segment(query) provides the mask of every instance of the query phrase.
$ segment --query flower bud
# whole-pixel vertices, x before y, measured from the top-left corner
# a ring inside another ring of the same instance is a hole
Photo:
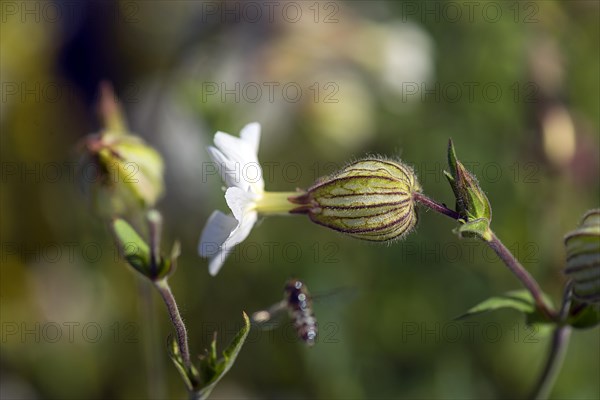
[[[314,222],[360,239],[372,241],[386,241],[400,238],[407,233],[416,225],[417,217],[413,193],[422,190],[411,168],[399,162],[384,159],[368,158],[348,165],[335,175],[320,180],[303,195],[290,198],[292,202],[301,205],[291,212],[296,213],[306,213]]]
[[[80,163],[80,169],[83,182],[90,193],[99,211],[110,215],[121,214],[130,209],[151,208],[163,193],[163,162],[159,153],[137,136],[118,134],[105,131],[97,135],[89,135],[84,142],[85,151]],[[90,176],[89,171],[95,171],[94,175]]]
[[[80,147],[82,154],[79,167],[80,175],[84,189],[90,197],[97,211],[102,215],[112,216],[132,211],[143,211],[154,206],[164,190],[163,175],[163,160],[158,152],[128,130],[124,116],[110,84],[105,82],[100,85],[99,111],[104,126],[100,132],[86,136],[82,141]]]
[[[567,256],[567,264],[565,272],[573,281],[573,295],[579,300],[591,303],[600,303],[600,209],[595,209],[587,212],[584,216],[578,228],[565,236],[565,241]]]
[[[457,158],[452,140],[450,140],[448,147],[448,160],[450,172],[444,171],[445,174],[452,188],[456,198],[456,210],[464,220],[471,221],[483,218],[490,222],[492,218],[492,213],[491,206],[487,197],[481,188],[475,176],[469,172]]]

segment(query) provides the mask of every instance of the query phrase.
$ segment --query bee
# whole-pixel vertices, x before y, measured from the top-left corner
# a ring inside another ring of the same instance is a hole
[[[312,306],[312,300],[305,284],[299,280],[295,279],[290,279],[285,286],[285,294],[287,302],[288,313],[293,321],[296,331],[300,339],[309,346],[314,346],[318,331],[317,323]]]
[[[315,344],[318,332],[318,325],[312,307],[312,299],[305,284],[301,281],[297,279],[291,279],[286,282],[284,289],[284,299],[267,310],[259,311],[253,314],[252,319],[255,323],[260,324],[266,323],[272,321],[274,316],[287,309],[289,317],[293,322],[294,327],[300,340],[308,346],[312,346]]]

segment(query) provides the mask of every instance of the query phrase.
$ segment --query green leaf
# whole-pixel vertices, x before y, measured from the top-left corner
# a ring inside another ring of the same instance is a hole
[[[155,255],[156,260],[153,260],[151,248],[125,220],[117,218],[112,223],[112,228],[118,243],[121,253],[130,265],[134,267],[139,272],[151,280],[156,281],[169,278],[176,271],[176,261],[180,254],[180,245],[178,241],[174,242],[170,258],[163,257],[159,254]]]
[[[227,348],[223,352],[223,358],[216,361],[216,338],[213,339],[210,351],[207,351],[207,355],[202,358],[200,368],[202,374],[211,373],[210,381],[203,381],[197,393],[199,399],[206,399],[210,394],[216,385],[230,369],[233,365],[248,335],[250,328],[250,321],[246,313],[243,313],[244,325],[234,338]]]
[[[455,319],[460,319],[479,314],[501,309],[513,309],[522,312],[526,317],[527,324],[537,324],[551,322],[542,314],[537,310],[535,301],[529,291],[522,289],[523,290],[511,291],[499,296],[495,296],[487,299],[473,307]],[[546,295],[543,295],[544,299],[547,304],[551,303]]]
[[[180,352],[179,346],[176,340],[171,334],[168,339],[168,352],[170,357],[174,364],[184,381],[188,390],[192,391],[198,385],[199,381],[199,374],[196,368],[192,365],[190,365],[189,369],[186,367]]]
[[[243,316],[245,325],[242,328],[234,338],[227,348],[223,352],[224,358],[227,365],[231,366],[235,360],[249,332],[250,328],[250,321],[246,313],[244,311]]]
[[[591,328],[599,324],[600,324],[600,304],[587,304],[574,301],[571,307],[571,312],[575,312],[569,316],[567,323],[575,328],[582,329]]]
[[[125,220],[118,218],[112,221],[112,229],[114,233],[121,253],[125,258],[129,264],[142,274],[149,277],[151,271],[150,262],[150,250],[148,245]]]
[[[216,348],[217,336],[215,331],[210,348],[205,350],[206,354],[200,357],[200,376],[202,382],[211,382],[215,376],[217,376],[219,372],[218,370],[219,368],[217,357],[217,352]]]
[[[489,220],[484,218],[481,218],[473,220],[464,223],[454,230],[461,238],[468,237],[478,237],[486,241],[491,241],[492,237],[491,232],[489,228]]]
[[[156,279],[167,279],[175,273],[177,266],[177,260],[181,253],[181,247],[180,242],[176,240],[173,244],[170,256],[169,258],[163,256],[159,265],[158,271],[158,275]]]
[[[449,139],[448,148],[448,161],[450,172],[445,174],[450,178],[451,177],[455,177],[457,174],[457,159],[455,150],[454,145],[452,139]]]
[[[176,260],[181,254],[181,245],[179,241],[177,240],[175,240],[173,244],[170,256],[171,260]]]

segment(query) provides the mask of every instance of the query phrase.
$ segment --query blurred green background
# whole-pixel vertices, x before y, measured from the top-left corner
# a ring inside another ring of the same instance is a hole
[[[308,349],[296,340],[288,324],[269,332],[252,331],[234,367],[213,393],[214,398],[521,398],[530,390],[544,362],[549,340],[542,332],[529,332],[520,314],[505,311],[458,322],[451,320],[484,298],[520,287],[517,281],[487,249],[473,241],[459,241],[451,231],[455,225],[448,219],[421,209],[418,229],[403,242],[388,246],[363,243],[317,226],[304,217],[268,218],[239,246],[216,278],[209,277],[206,262],[197,256],[197,243],[205,221],[214,209],[226,210],[219,177],[211,173],[206,147],[218,129],[234,134],[247,122],[260,121],[263,129],[259,158],[264,165],[267,191],[287,191],[310,186],[316,178],[368,153],[399,157],[416,168],[426,194],[452,205],[452,193],[442,173],[448,137],[453,137],[459,156],[476,175],[493,204],[493,228],[557,303],[563,287],[564,234],[575,227],[585,210],[599,206],[600,54],[598,1],[481,2],[303,1],[292,2],[190,1],[53,2],[5,1],[1,3],[1,239],[1,398],[184,398],[186,391],[166,353],[166,336],[172,332],[163,305],[155,294],[152,305],[142,301],[147,286],[118,259],[105,222],[93,213],[75,175],[78,140],[101,128],[95,109],[101,80],[112,81],[132,130],[153,145],[166,159],[166,194],[157,207],[165,217],[164,249],[178,237],[184,252],[171,284],[189,328],[192,353],[201,354],[216,329],[221,345],[230,340],[241,325],[241,311],[258,311],[281,299],[284,282],[292,275],[304,280],[313,293],[325,293],[339,287],[352,289],[357,296],[330,296],[314,305],[322,333],[316,347]],[[574,332],[566,360],[552,394],[552,398],[599,399],[600,332],[596,329]]]

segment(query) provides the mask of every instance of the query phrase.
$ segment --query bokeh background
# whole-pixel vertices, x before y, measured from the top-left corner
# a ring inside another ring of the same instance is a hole
[[[193,354],[201,354],[216,329],[221,345],[228,342],[242,323],[241,312],[262,310],[281,298],[283,285],[291,275],[303,279],[314,293],[339,292],[314,303],[322,334],[314,349],[297,342],[288,324],[269,332],[253,331],[233,368],[214,392],[214,398],[512,398],[525,396],[542,368],[549,340],[542,332],[530,332],[517,312],[502,311],[457,322],[452,319],[486,297],[519,288],[518,282],[486,248],[476,242],[456,239],[450,219],[422,210],[418,228],[406,241],[388,246],[363,243],[315,225],[302,216],[265,219],[229,259],[217,277],[209,277],[206,262],[197,256],[197,242],[205,221],[214,209],[226,210],[219,177],[211,173],[206,149],[216,129],[236,134],[246,122],[260,121],[263,129],[259,158],[270,172],[265,176],[268,191],[310,187],[314,180],[367,153],[399,157],[416,168],[426,194],[452,205],[452,193],[442,174],[448,137],[453,137],[459,156],[478,177],[494,208],[493,228],[556,302],[564,284],[563,234],[575,227],[585,210],[599,206],[600,53],[598,1],[459,2],[367,1],[226,2],[180,1],[61,2],[5,1],[1,5],[1,221],[2,227],[1,310],[2,329],[0,366],[1,398],[184,398],[185,389],[166,354],[166,336],[172,332],[162,303],[153,293],[149,304],[147,285],[118,258],[105,221],[95,215],[74,174],[79,139],[101,128],[96,106],[100,81],[112,82],[131,129],[155,147],[166,160],[166,194],[157,207],[165,218],[164,249],[178,238],[184,252],[171,283],[189,329]],[[565,363],[551,397],[588,400],[600,398],[600,334],[598,328],[574,332]]]

